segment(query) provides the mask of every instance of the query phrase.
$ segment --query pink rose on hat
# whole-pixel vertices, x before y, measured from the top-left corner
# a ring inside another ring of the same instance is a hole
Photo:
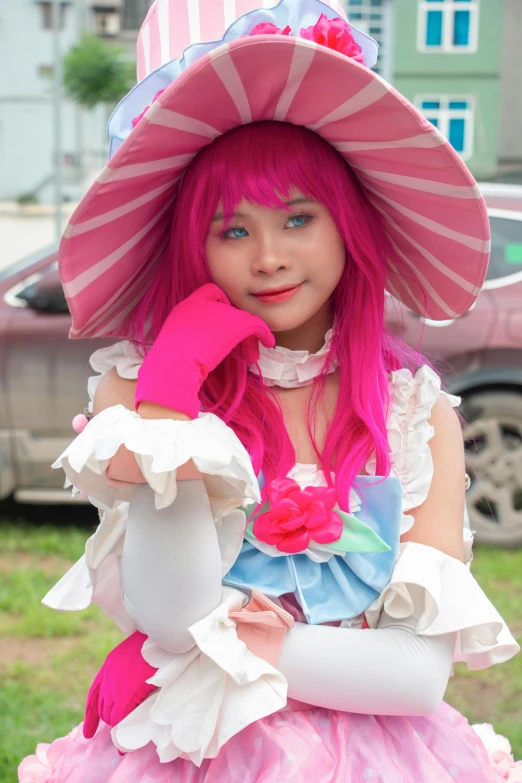
[[[273,480],[267,490],[271,508],[268,512],[260,514],[254,522],[253,531],[258,540],[276,547],[280,551],[289,554],[294,554],[305,551],[312,540],[319,544],[329,544],[339,540],[343,531],[343,520],[332,510],[336,502],[336,489],[325,487],[308,487],[301,489],[295,480],[286,478]]]
[[[299,33],[302,38],[313,41],[343,54],[360,63],[364,62],[362,50],[352,34],[350,26],[346,21],[340,18],[328,19],[324,13],[320,15],[316,24],[307,28],[302,28]]]
[[[283,35],[291,35],[291,29],[288,25],[284,28],[279,28],[272,23],[268,22],[261,22],[254,27],[250,33],[249,36],[256,35],[274,34]]]

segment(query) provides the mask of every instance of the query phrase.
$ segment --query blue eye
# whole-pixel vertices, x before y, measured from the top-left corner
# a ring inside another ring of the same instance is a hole
[[[246,229],[239,227],[233,227],[223,232],[222,236],[226,239],[237,239],[242,238],[248,235]]]
[[[293,223],[293,227],[297,228],[298,227],[302,227],[309,223],[312,219],[312,216],[303,214],[294,215],[289,218],[289,222],[292,221]]]

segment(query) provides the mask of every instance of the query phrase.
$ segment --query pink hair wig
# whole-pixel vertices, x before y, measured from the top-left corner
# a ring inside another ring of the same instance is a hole
[[[145,325],[151,323],[153,339],[172,307],[200,286],[211,281],[205,254],[205,241],[217,204],[221,203],[227,222],[243,197],[249,202],[280,209],[293,186],[327,207],[346,246],[346,266],[333,297],[335,326],[330,356],[337,355],[340,365],[340,387],[337,405],[321,450],[314,437],[315,411],[324,391],[326,372],[314,380],[307,424],[320,463],[331,486],[335,480],[340,506],[348,511],[349,490],[369,458],[376,458],[376,475],[385,476],[391,472],[386,424],[389,402],[388,373],[406,365],[413,369],[421,358],[386,331],[384,320],[388,260],[396,255],[385,235],[378,216],[346,162],[334,148],[309,129],[281,122],[261,122],[235,128],[203,149],[186,169],[175,204],[169,251],[172,264],[163,264],[156,272],[149,289],[135,315],[133,324],[135,340],[145,347]],[[248,372],[244,361],[231,355],[210,374],[201,391],[202,409],[213,412],[230,425],[250,453],[256,473],[262,469],[267,483],[277,476],[285,476],[295,463],[295,455],[276,398],[259,376]]]

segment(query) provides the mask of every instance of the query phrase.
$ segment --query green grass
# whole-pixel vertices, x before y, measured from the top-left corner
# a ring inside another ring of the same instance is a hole
[[[40,600],[48,590],[82,554],[91,529],[85,522],[85,514],[79,514],[84,528],[6,522],[0,523],[0,721],[1,725],[0,756],[0,783],[15,783],[17,779],[16,769],[21,759],[34,751],[37,742],[48,741],[68,733],[82,718],[86,695],[91,682],[109,650],[123,638],[115,625],[94,606],[83,612],[55,612],[42,605]]]
[[[87,691],[94,675],[108,652],[122,637],[113,623],[94,607],[79,613],[54,612],[41,605],[40,600],[45,593],[83,552],[86,538],[90,535],[95,519],[82,513],[79,527],[7,521],[0,523],[0,713],[1,718],[0,749],[0,783],[16,783],[16,766],[24,756],[33,752],[38,741],[48,741],[65,734],[81,720]],[[481,672],[470,672],[459,664],[448,689],[447,700],[474,722],[490,722],[511,741],[515,757],[522,758],[522,655],[509,662]],[[475,576],[520,641],[522,634],[521,600],[522,592],[522,550],[513,552],[477,549],[473,566]]]

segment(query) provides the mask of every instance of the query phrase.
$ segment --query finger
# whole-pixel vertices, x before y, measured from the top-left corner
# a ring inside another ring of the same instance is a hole
[[[94,689],[90,689],[87,701],[83,726],[83,734],[86,739],[91,739],[95,734],[99,724],[98,702],[99,698],[99,684]]]
[[[213,301],[225,304],[230,306],[230,301],[222,290],[214,283],[209,283],[202,286],[192,293],[185,301],[189,299],[193,301],[199,301],[203,300],[208,301]]]
[[[250,314],[243,310],[236,308],[232,308],[231,313],[235,319],[238,327],[237,336],[237,342],[245,339],[246,337],[253,336],[260,340],[265,347],[274,347],[275,343],[275,338],[268,326],[262,319],[255,315]]]
[[[275,347],[275,337],[273,334],[265,324],[254,329],[253,334],[265,347],[270,348]]]

